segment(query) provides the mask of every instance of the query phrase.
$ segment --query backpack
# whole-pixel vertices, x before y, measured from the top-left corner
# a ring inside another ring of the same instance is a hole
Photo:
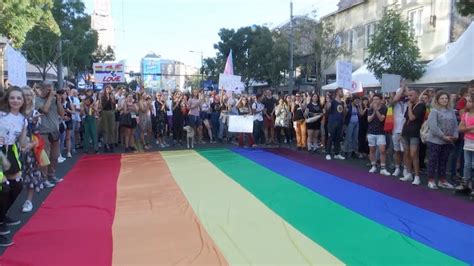
[[[427,141],[430,129],[429,127],[428,120],[426,120],[422,125],[421,129],[420,130],[420,137],[423,144],[426,144],[426,140]]]

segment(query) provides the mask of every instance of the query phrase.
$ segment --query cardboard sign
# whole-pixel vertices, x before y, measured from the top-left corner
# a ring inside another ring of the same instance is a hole
[[[18,51],[11,47],[12,46],[6,45],[6,56],[7,62],[6,66],[8,73],[8,80],[10,85],[22,87],[27,85],[26,65],[27,61],[23,55]]]
[[[124,66],[123,64],[111,63],[94,63],[93,66],[95,83],[123,83],[125,82],[124,71]]]
[[[241,76],[223,74],[219,74],[219,90],[224,90],[229,93],[236,92],[234,93],[239,93],[244,90],[245,86],[241,81]]]
[[[336,66],[336,82],[339,88],[340,87],[344,89],[351,90],[352,90],[352,63],[347,61],[337,61]]]
[[[229,132],[240,133],[251,133],[253,132],[253,128],[254,116],[250,115],[243,116],[239,115],[230,115],[229,118],[229,125],[228,130]]]
[[[396,92],[400,86],[401,77],[400,75],[390,74],[382,74],[382,92]]]

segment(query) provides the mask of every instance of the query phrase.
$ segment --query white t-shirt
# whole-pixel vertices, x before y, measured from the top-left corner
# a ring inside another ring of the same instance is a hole
[[[172,100],[170,99],[169,98],[166,102],[167,108],[168,106],[167,116],[172,116],[173,114],[172,104]]]
[[[394,122],[394,126],[393,133],[396,134],[401,134],[405,121],[405,112],[407,108],[407,103],[400,101],[394,105],[393,110]]]
[[[16,115],[9,113],[0,112],[0,136],[3,136],[5,139],[5,145],[12,145],[16,143],[18,139],[21,134],[22,130],[26,129],[27,124],[25,118],[21,113]]]
[[[264,106],[262,103],[254,102],[252,105],[252,109],[255,109],[256,111],[254,115],[254,120],[261,121],[263,121],[263,117],[262,113],[265,107]]]
[[[75,121],[81,121],[80,112],[81,107],[81,103],[78,97],[72,96],[69,97],[72,105],[74,105],[76,111],[72,114],[72,120]]]

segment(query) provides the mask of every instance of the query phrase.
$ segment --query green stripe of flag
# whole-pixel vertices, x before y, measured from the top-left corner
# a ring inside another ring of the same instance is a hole
[[[296,228],[344,262],[348,264],[393,265],[407,264],[418,265],[422,264],[429,265],[464,265],[464,263],[409,238],[335,203],[324,197],[294,182],[263,167],[252,161],[226,149],[202,150],[198,152],[231,178],[257,197],[262,202]]]

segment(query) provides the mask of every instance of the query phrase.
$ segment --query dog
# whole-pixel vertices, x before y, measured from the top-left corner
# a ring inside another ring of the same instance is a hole
[[[190,149],[190,148],[194,148],[194,142],[195,132],[194,128],[188,125],[183,127],[183,130],[186,131],[187,148]]]

